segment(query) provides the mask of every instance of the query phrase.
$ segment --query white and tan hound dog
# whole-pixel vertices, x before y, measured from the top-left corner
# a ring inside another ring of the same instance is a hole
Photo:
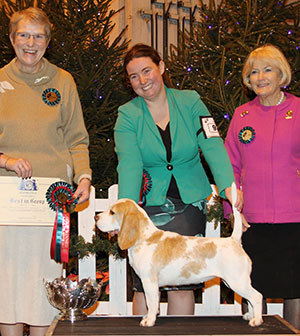
[[[252,287],[250,278],[251,268],[251,260],[241,246],[242,222],[241,214],[233,207],[235,222],[233,233],[230,237],[222,238],[191,237],[157,229],[143,209],[130,199],[121,199],[112,205],[109,210],[95,216],[97,226],[102,231],[107,232],[119,230],[118,241],[119,245],[122,250],[128,249],[129,263],[141,279],[146,297],[148,312],[143,318],[140,325],[149,327],[155,324],[159,306],[159,287],[169,285],[182,285],[199,283],[219,276],[233,290],[241,296],[248,300],[249,312],[242,317],[249,321],[249,326],[259,326],[262,322],[262,295]],[[234,183],[232,187],[233,205],[236,200],[236,187]]]

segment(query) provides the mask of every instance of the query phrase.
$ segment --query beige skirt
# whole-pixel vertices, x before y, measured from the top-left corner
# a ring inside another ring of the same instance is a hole
[[[22,226],[0,226],[0,323],[10,324],[19,323],[25,323],[35,326],[44,326],[51,325],[53,318],[60,312],[51,306],[47,299],[43,283],[43,279],[52,280],[61,275],[62,269],[62,265],[50,259],[50,244],[52,233],[52,227]]]

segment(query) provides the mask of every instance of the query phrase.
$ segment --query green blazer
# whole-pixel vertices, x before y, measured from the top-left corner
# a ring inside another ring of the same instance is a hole
[[[200,116],[211,116],[196,91],[186,90],[179,90],[166,88],[170,117],[170,129],[172,144],[172,158],[169,163],[166,158],[166,150],[156,125],[143,98],[138,97],[119,107],[118,117],[114,128],[115,148],[118,158],[118,174],[119,198],[130,198],[137,202],[139,201],[144,169],[149,173],[152,184],[150,191],[146,197],[146,206],[162,205],[165,201],[172,174],[177,182],[180,195],[184,203],[190,204],[206,198],[211,194],[212,190],[200,160],[199,147],[202,152],[210,168],[219,191],[220,195],[224,197],[224,189],[230,186],[234,179],[233,170],[222,139],[218,136],[216,137],[206,138],[205,133],[201,127]]]

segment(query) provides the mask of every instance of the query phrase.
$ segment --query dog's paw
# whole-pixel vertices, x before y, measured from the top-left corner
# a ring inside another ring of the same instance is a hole
[[[262,317],[258,317],[250,319],[249,324],[252,328],[253,327],[260,326],[263,322],[263,321]]]
[[[140,323],[140,326],[147,327],[151,327],[155,325],[155,321],[156,319],[149,316],[150,315],[145,315],[142,319]]]

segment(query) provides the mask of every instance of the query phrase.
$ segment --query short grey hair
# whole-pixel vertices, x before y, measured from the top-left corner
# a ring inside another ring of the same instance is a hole
[[[14,39],[17,28],[18,23],[22,20],[28,20],[28,21],[43,25],[44,27],[47,38],[49,40],[51,36],[51,24],[49,19],[45,12],[42,9],[34,7],[30,7],[14,13],[11,18],[10,21],[9,26],[9,30],[10,36]]]

